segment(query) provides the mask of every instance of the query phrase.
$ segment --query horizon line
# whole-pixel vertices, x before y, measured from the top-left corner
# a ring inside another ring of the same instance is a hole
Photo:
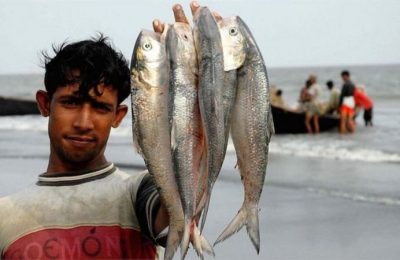
[[[266,65],[267,69],[286,69],[313,68],[329,68],[340,67],[344,68],[349,67],[363,67],[384,66],[400,66],[400,62],[390,62],[388,63],[366,63],[360,64],[356,63],[352,64],[324,64],[316,65],[318,64],[313,65],[309,64],[301,65],[269,65],[271,66]],[[32,72],[22,71],[20,72],[0,72],[0,76],[27,75],[40,75],[44,73],[44,71],[42,72]]]

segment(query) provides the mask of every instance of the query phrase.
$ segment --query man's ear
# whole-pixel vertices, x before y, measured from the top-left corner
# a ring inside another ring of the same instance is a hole
[[[117,108],[116,115],[112,124],[113,129],[114,128],[117,128],[120,124],[127,113],[128,111],[128,106],[124,105],[119,105]]]
[[[38,108],[42,116],[47,117],[49,116],[50,112],[50,100],[49,96],[47,92],[43,90],[38,90],[36,94],[36,100]]]

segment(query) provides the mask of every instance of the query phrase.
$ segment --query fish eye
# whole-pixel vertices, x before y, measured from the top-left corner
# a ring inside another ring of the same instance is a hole
[[[149,43],[144,43],[142,47],[144,50],[148,50],[147,51],[152,49],[152,45]]]
[[[236,27],[233,27],[229,29],[229,34],[232,36],[234,36],[238,34],[238,31]]]
[[[183,36],[184,40],[188,41],[187,40],[189,39],[187,35],[185,33]]]

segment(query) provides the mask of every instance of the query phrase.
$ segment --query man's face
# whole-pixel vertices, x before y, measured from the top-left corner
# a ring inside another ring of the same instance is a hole
[[[79,169],[87,169],[100,166],[106,162],[104,155],[106,145],[110,132],[112,126],[117,127],[126,113],[126,108],[121,110],[121,106],[117,105],[117,90],[106,86],[100,86],[99,89],[102,94],[98,97],[94,92],[94,88],[89,91],[89,98],[83,98],[79,96],[77,92],[79,85],[74,84],[67,86],[58,88],[49,102],[49,122],[48,129],[50,140],[51,152],[49,165],[53,164],[54,171],[67,171]]]

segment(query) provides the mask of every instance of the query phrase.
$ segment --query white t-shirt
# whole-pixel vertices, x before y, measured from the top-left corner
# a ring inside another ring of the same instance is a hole
[[[313,96],[312,98],[312,102],[317,103],[319,103],[319,98],[321,93],[321,89],[319,85],[316,83],[314,83],[314,84],[310,86],[309,90],[308,90],[311,95]]]

